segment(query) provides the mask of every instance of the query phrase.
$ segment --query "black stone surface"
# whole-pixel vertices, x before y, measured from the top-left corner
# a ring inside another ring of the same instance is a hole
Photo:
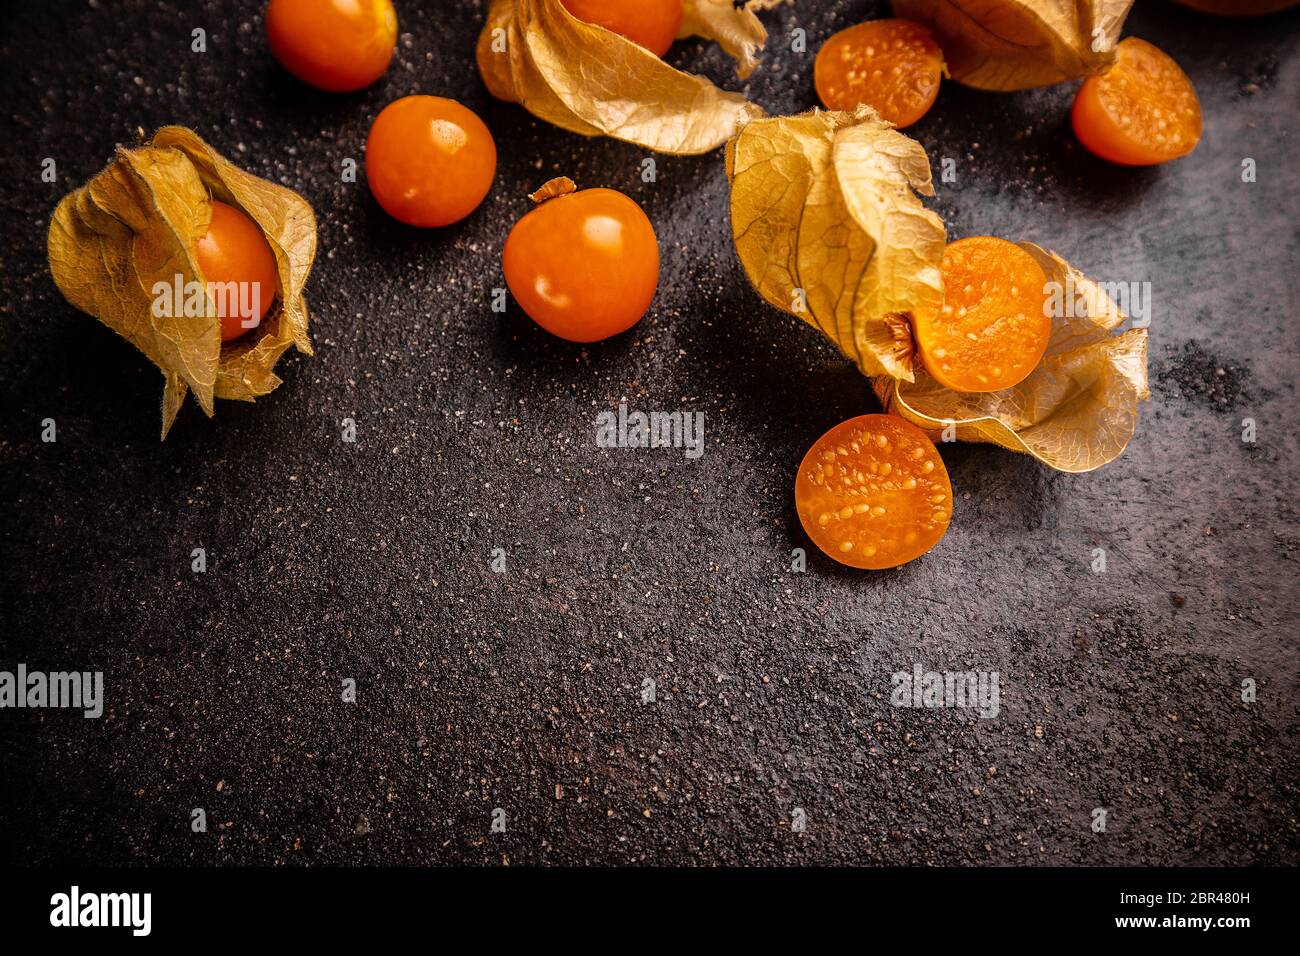
[[[0,710],[0,843],[9,862],[336,863],[1295,863],[1297,859],[1297,343],[1299,16],[1234,23],[1140,0],[1126,28],[1168,50],[1194,79],[1205,111],[1206,137],[1192,157],[1158,170],[1116,170],[1086,155],[1068,132],[1069,87],[997,96],[946,84],[935,110],[911,132],[958,173],[934,203],[954,235],[992,233],[1041,242],[1100,279],[1152,282],[1151,397],[1126,455],[1098,473],[1064,476],[995,447],[944,447],[957,501],[951,532],[930,556],[889,574],[850,573],[811,550],[806,573],[790,573],[790,550],[809,547],[792,508],[793,473],[806,448],[833,423],[877,407],[865,380],[810,329],[764,305],[747,285],[730,244],[722,155],[658,159],[658,182],[641,181],[642,149],[562,133],[487,95],[472,64],[484,3],[399,1],[399,55],[383,82],[355,96],[314,93],[282,72],[266,52],[258,2],[89,1],[12,5],[0,36],[0,208],[7,229],[0,264],[1,668],[103,670],[108,702],[99,721],[62,711]],[[302,192],[320,216],[320,253],[309,287],[316,357],[286,356],[281,389],[255,405],[223,403],[211,422],[189,404],[166,444],[157,442],[161,377],[133,348],[62,301],[45,266],[45,227],[60,196],[98,172],[117,145],[166,123],[188,124],[243,167]],[[530,189],[555,174],[625,190],[647,208],[661,239],[664,278],[651,313],[630,334],[587,348],[550,339],[517,310],[491,312],[501,246]],[[434,233],[400,227],[339,172],[387,101],[418,91],[453,96],[481,113],[501,147],[497,187],[468,222]],[[774,114],[812,107],[812,54],[832,31],[885,11],[884,3],[803,0],[766,16],[773,37],[748,94]],[[593,420],[624,398],[635,408],[705,412],[705,456],[596,449]],[[929,669],[995,669],[1001,674],[1001,716],[891,708],[890,674],[918,662]],[[672,62],[737,87],[720,52],[696,41],[674,47]],[[339,440],[342,417],[359,423],[355,446]],[[57,160],[58,184],[40,181],[42,158]],[[358,681],[358,703],[340,702],[342,679]],[[794,27],[807,30],[809,53],[789,49]],[[208,572],[190,572],[194,547],[207,549]],[[1105,833],[1089,828],[1094,807],[1110,810]],[[57,420],[57,443],[40,441],[42,419]],[[191,53],[193,29],[207,30],[208,52]],[[658,702],[641,705],[643,679],[657,682]],[[190,811],[201,806],[209,831],[191,833]],[[489,832],[496,807],[507,811],[507,833]],[[1242,443],[1242,419],[1256,420],[1258,441]],[[506,549],[507,572],[491,571],[492,549]],[[1093,548],[1107,550],[1107,572],[1092,572]],[[807,832],[791,833],[793,809],[806,811]],[[1257,681],[1258,700],[1241,701],[1243,679]]]

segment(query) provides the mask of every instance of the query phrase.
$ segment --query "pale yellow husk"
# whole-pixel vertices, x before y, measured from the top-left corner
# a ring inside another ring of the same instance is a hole
[[[864,106],[851,113],[812,112],[796,116],[767,118],[750,123],[727,145],[727,170],[731,186],[731,219],[737,254],[751,283],[766,301],[820,330],[868,376],[884,406],[940,438],[994,443],[1030,455],[1059,471],[1091,471],[1119,456],[1135,432],[1138,403],[1148,398],[1146,329],[1118,331],[1127,319],[1102,289],[1054,254],[1022,242],[1043,268],[1047,281],[1071,296],[1070,307],[1058,310],[1049,347],[1037,369],[1015,388],[993,393],[959,393],[938,385],[915,359],[912,316],[937,313],[943,305],[942,256],[946,238],[942,222],[918,197],[933,195],[930,169],[924,149]]]
[[[1136,431],[1139,403],[1149,398],[1147,370],[1148,335],[1145,327],[1116,331],[1127,318],[1104,291],[1054,253],[1023,241],[1020,245],[1036,258],[1050,282],[1073,292],[1076,299],[1066,314],[1055,316],[1052,338],[1039,366],[1016,387],[990,393],[959,393],[939,385],[919,366],[913,383],[877,376],[872,385],[885,407],[931,433],[938,441],[951,436],[959,440],[990,443],[1030,455],[1056,470],[1086,473],[1117,459]]]
[[[738,93],[723,91],[704,78],[676,70],[642,47],[604,28],[577,20],[556,0],[491,0],[485,24],[477,45],[476,56],[481,75],[490,92],[500,99],[521,104],[538,118],[575,133],[591,136],[605,135],[667,154],[700,154],[722,145],[743,125],[763,112]],[[767,35],[753,10],[773,5],[771,0],[737,10],[729,0],[686,0],[682,33],[714,39],[736,58],[742,78],[752,70]]]
[[[126,338],[164,373],[162,436],[166,438],[187,393],[192,391],[205,414],[212,415],[216,398],[251,401],[274,390],[281,382],[273,367],[291,345],[311,355],[304,288],[316,251],[316,223],[310,205],[297,193],[249,174],[230,164],[191,130],[166,126],[143,148],[118,150],[113,162],[90,182],[62,199],[52,218],[47,245],[52,276],[67,300]],[[195,244],[208,230],[213,199],[241,208],[262,230],[276,258],[279,282],[276,302],[257,330],[223,347],[219,320],[210,299],[204,316],[155,316],[155,283],[206,283],[195,258]]]
[[[752,283],[765,300],[824,332],[867,376],[883,375],[911,380],[913,353],[907,318],[912,309],[938,309],[942,299],[941,260],[946,234],[939,216],[924,207],[916,194],[933,195],[929,164],[923,147],[886,123],[871,107],[861,106],[852,113],[814,111],[796,116],[767,118],[749,123],[728,145],[726,156],[731,189],[731,220],[737,253]]]
[[[1009,91],[1045,86],[1081,78],[1102,71],[1114,61],[1114,49],[1133,0],[892,0],[894,15],[919,22],[929,27],[943,51],[950,78],[970,86],[988,90]]]

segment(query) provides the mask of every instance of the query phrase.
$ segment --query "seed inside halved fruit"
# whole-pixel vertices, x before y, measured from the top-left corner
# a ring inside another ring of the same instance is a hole
[[[944,298],[939,314],[918,314],[912,317],[917,348],[926,370],[941,384],[958,392],[995,392],[1018,384],[1038,366],[1051,339],[1052,321],[1043,308],[1047,299],[1047,276],[1032,255],[1014,243],[995,237],[984,236],[961,239],[946,246],[942,258]]]
[[[1182,157],[1195,149],[1202,132],[1202,117],[1196,93],[1189,78],[1172,58],[1151,44],[1132,36],[1118,43],[1115,63],[1106,73],[1087,79],[1077,93],[1072,111],[1072,123],[1079,141],[1090,151],[1104,159],[1120,165],[1141,166],[1158,164]]]
[[[917,122],[932,106],[938,93],[943,65],[942,52],[925,26],[905,19],[881,19],[861,23],[834,34],[819,51],[814,64],[814,81],[820,99],[827,109],[850,111],[862,103],[871,106],[884,118],[901,128]]]
[[[919,428],[893,415],[871,414],[849,419],[824,434],[808,451],[799,467],[795,484],[796,509],[804,529],[819,549],[843,564],[862,569],[884,569],[904,564],[931,550],[946,533],[952,513],[952,492],[946,469],[933,443]]]

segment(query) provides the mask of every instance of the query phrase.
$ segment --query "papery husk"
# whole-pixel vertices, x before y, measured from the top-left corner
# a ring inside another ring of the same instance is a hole
[[[1300,0],[1174,0],[1179,4],[1197,11],[1225,17],[1246,17],[1261,16],[1284,11],[1300,4]]]
[[[766,43],[767,31],[756,14],[788,3],[792,4],[794,0],[751,0],[738,10],[732,0],[684,0],[682,23],[677,35],[679,39],[697,36],[718,43],[737,63],[737,75],[742,79],[748,78],[758,64],[758,56]]]
[[[1133,0],[892,0],[893,14],[927,25],[943,51],[949,76],[961,83],[984,90],[1007,91],[1034,88],[1073,80],[1104,71],[1115,59],[1114,49]]]
[[[1147,375],[1148,336],[1145,327],[1114,332],[1127,318],[1103,290],[1055,254],[1028,242],[1019,245],[1035,257],[1050,281],[1074,290],[1081,315],[1056,317],[1049,346],[1037,368],[1016,387],[989,393],[959,393],[940,385],[918,365],[915,381],[909,383],[882,376],[873,379],[873,388],[885,408],[926,430],[937,441],[949,427],[957,440],[992,443],[1028,455],[1062,472],[1086,472],[1100,467],[1120,456],[1136,430],[1138,403],[1149,398]]]
[[[558,0],[491,0],[487,19],[477,45],[476,60],[488,90],[499,99],[520,103],[538,118],[575,133],[591,136],[605,135],[667,154],[687,155],[707,152],[726,142],[743,123],[762,114],[762,110],[737,93],[722,91],[704,78],[678,71],[644,48],[604,28],[576,20]],[[725,9],[717,0],[689,0],[685,22],[693,29],[708,30],[738,56],[740,70],[752,69],[754,51],[762,42],[753,30],[757,20],[750,10]],[[505,50],[493,50],[497,31],[503,31]]]
[[[119,148],[113,162],[85,186],[63,198],[52,217],[47,246],[54,281],[69,302],[125,337],[164,373],[162,435],[165,439],[189,391],[206,414],[212,416],[216,398],[251,401],[274,390],[281,382],[273,368],[291,344],[310,356],[307,306],[302,292],[316,252],[316,223],[310,206],[296,193],[235,168],[188,128],[164,127],[144,148]],[[210,299],[205,316],[154,316],[154,283],[205,283],[195,256],[195,244],[208,232],[213,198],[241,209],[260,227],[275,255],[279,279],[277,299],[257,329],[222,347],[220,321]]]
[[[731,187],[731,220],[737,253],[753,286],[766,301],[821,330],[868,376],[884,375],[909,381],[913,378],[913,350],[908,321],[912,309],[938,309],[942,302],[941,263],[946,234],[940,217],[924,207],[916,194],[933,195],[929,161],[920,144],[894,129],[871,108],[863,105],[852,112],[814,112],[752,121],[727,145],[726,165]]]

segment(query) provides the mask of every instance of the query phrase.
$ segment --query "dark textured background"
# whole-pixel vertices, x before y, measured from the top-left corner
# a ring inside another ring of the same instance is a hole
[[[951,532],[932,554],[894,573],[850,573],[812,551],[807,574],[789,573],[790,549],[808,546],[792,507],[793,472],[809,444],[835,422],[877,407],[864,380],[810,329],[762,304],[746,283],[730,245],[722,155],[659,160],[659,182],[640,182],[641,149],[562,133],[487,95],[472,64],[483,3],[398,1],[401,35],[396,62],[380,85],[353,96],[318,94],[284,75],[265,50],[258,2],[89,1],[15,5],[4,17],[2,74],[0,437],[0,668],[103,669],[108,707],[98,722],[57,711],[0,711],[0,844],[11,862],[565,862],[1294,863],[1297,859],[1297,340],[1299,15],[1232,23],[1141,0],[1126,29],[1167,49],[1194,78],[1205,111],[1206,137],[1192,157],[1161,169],[1116,170],[1084,154],[1067,131],[1071,86],[1006,96],[945,85],[935,110],[910,132],[959,173],[934,202],[954,235],[992,233],[1044,243],[1099,279],[1152,282],[1151,399],[1126,455],[1100,472],[1070,477],[993,447],[944,447],[957,501]],[[44,231],[59,197],[100,170],[116,144],[167,123],[188,124],[245,169],[300,190],[318,210],[321,249],[309,288],[317,357],[287,356],[280,390],[255,405],[224,403],[210,422],[190,403],[166,444],[157,443],[162,378],[135,350],[60,299],[45,266]],[[518,311],[490,311],[503,239],[536,185],[555,174],[626,190],[646,207],[662,241],[663,279],[653,310],[632,333],[586,348],[551,339]],[[386,102],[417,91],[453,96],[482,113],[501,149],[497,187],[469,221],[435,233],[402,228],[338,173]],[[747,92],[776,114],[812,107],[812,54],[831,32],[885,10],[883,3],[804,0],[766,17],[774,39]],[[889,674],[923,666],[1000,670],[1001,718],[891,709]],[[593,419],[626,396],[634,407],[705,412],[706,455],[595,449]],[[718,51],[696,41],[675,46],[671,61],[736,86]],[[796,24],[809,30],[809,53],[792,54],[785,39]],[[359,703],[339,702],[341,678],[359,681]],[[507,834],[489,834],[492,807],[510,814]],[[193,27],[209,31],[207,54],[188,52]],[[658,704],[640,705],[642,678],[658,681]],[[1088,828],[1096,806],[1112,811],[1105,835]],[[207,809],[209,833],[189,831],[192,807]],[[344,416],[359,422],[357,445],[339,441]],[[1092,548],[1108,549],[1109,572],[1091,573]],[[39,181],[45,156],[58,161],[58,185]],[[208,551],[208,573],[190,573],[190,550]],[[1258,444],[1239,441],[1245,416],[1258,420]],[[508,573],[490,572],[492,548],[508,550]],[[44,417],[58,420],[57,444],[38,440]],[[791,808],[807,810],[808,832],[790,833]],[[1258,681],[1258,702],[1240,702],[1242,678]],[[1258,182],[1240,182],[1245,156],[1258,161]]]

